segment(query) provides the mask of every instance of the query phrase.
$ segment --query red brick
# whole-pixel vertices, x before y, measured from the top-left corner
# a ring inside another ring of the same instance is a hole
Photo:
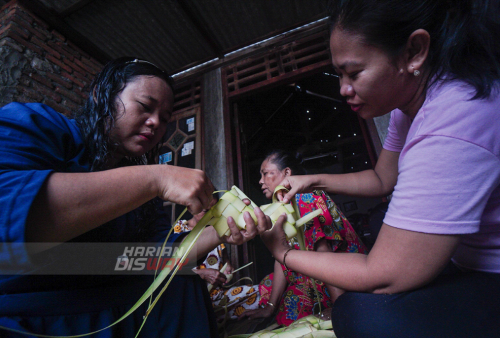
[[[63,50],[64,50],[70,55],[77,58],[81,57],[80,53],[76,50],[70,47],[67,43],[57,42]]]
[[[53,81],[67,88],[67,89],[71,89],[73,87],[73,83],[60,76],[60,75],[48,72],[45,75]],[[63,71],[62,73],[67,73]]]
[[[86,58],[84,57],[80,59],[81,62],[87,65],[93,69],[94,69],[95,73],[98,73],[103,67],[103,65],[92,59]]]
[[[51,33],[54,37],[64,42],[65,40],[66,42],[66,37],[61,34],[55,30],[52,30]]]
[[[86,82],[85,81],[81,81],[81,79],[77,79],[75,76],[71,75],[68,73],[64,71],[62,71],[61,74],[64,78],[66,78],[72,82],[73,83],[80,87],[84,87],[86,84]]]
[[[14,9],[15,8],[19,8],[19,5],[17,4],[17,0],[11,0],[11,1],[7,3],[3,6],[1,7],[1,11],[2,10],[6,9],[10,7]]]
[[[12,30],[11,30],[7,32],[6,35],[19,43],[28,49],[29,49],[35,52],[40,55],[43,55],[43,50],[37,46],[27,41]]]
[[[26,42],[26,40],[20,36],[15,33],[15,32],[11,30],[7,30],[4,34],[0,36],[0,38],[9,37],[15,41],[16,41],[21,44],[24,45],[24,42]]]
[[[0,23],[2,23],[4,25],[8,23],[13,20],[14,15],[15,17],[16,11],[15,9],[11,9],[11,10],[2,15],[0,15]]]
[[[49,54],[50,55],[46,55],[46,58],[58,66],[70,73],[74,72],[73,71],[71,68],[59,60],[53,57],[53,56]]]
[[[37,38],[33,36],[32,35],[31,41],[33,42],[44,49],[46,51],[56,58],[59,59],[61,58],[61,55],[56,51],[50,47],[44,42]]]
[[[64,58],[63,61],[65,63],[73,69],[73,71],[75,71],[86,74],[86,71],[80,67],[70,60],[66,58]]]
[[[50,80],[48,78],[37,73],[30,73],[29,76],[34,80],[46,86],[51,89],[54,87],[54,86]]]
[[[61,45],[52,41],[48,41],[48,45],[59,52],[62,56],[63,55],[69,59],[72,60],[74,59],[74,55],[73,55],[61,47]]]
[[[20,36],[27,40],[28,40],[29,36],[30,36],[29,32],[28,32],[17,23],[15,22],[13,22],[8,25],[11,26],[10,30],[13,31]]]
[[[24,20],[25,20],[31,24],[33,24],[34,20],[33,16],[29,13],[28,13],[21,8],[18,8],[16,11],[16,15],[18,15]]]
[[[16,50],[21,53],[24,51],[25,47],[19,45],[13,41],[12,40],[12,39],[7,37],[7,38],[0,39],[0,46],[4,46],[5,45],[10,47]]]
[[[17,86],[17,88],[19,92],[24,94],[24,95],[32,100],[28,100],[30,101],[41,102],[43,101],[43,95],[37,91],[27,87],[21,86]]]
[[[78,59],[75,58],[74,60],[75,64],[76,64],[82,68],[87,72],[93,75],[94,75],[98,72],[96,70],[83,63]]]
[[[71,91],[65,89],[57,85],[55,91],[61,95],[75,102],[80,102],[81,100],[81,99],[78,95]]]
[[[50,26],[45,22],[35,15],[29,12],[26,13],[31,16],[33,19],[36,25],[39,26],[48,33],[49,33],[48,30]]]
[[[0,36],[5,32],[9,31],[11,29],[12,25],[13,24],[9,24],[5,26],[0,29]]]
[[[73,75],[77,77],[81,80],[85,82],[90,81],[91,81],[92,76],[91,78],[91,76],[87,77],[83,74],[79,72],[75,71],[74,70]]]
[[[44,103],[46,104],[58,112],[63,114],[70,118],[72,112],[63,105],[57,103],[49,99],[46,99]]]
[[[72,111],[76,111],[80,108],[83,103],[81,100],[77,103],[74,102],[68,99],[65,99],[63,102],[63,103],[68,109]]]
[[[88,97],[88,92],[87,88],[83,88],[83,87],[80,89],[75,89],[74,92],[79,95],[80,98],[81,96],[81,99],[86,100]]]
[[[21,25],[21,26],[32,34],[36,36],[40,39],[44,41],[45,41],[51,36],[44,30],[42,30],[38,29],[28,22],[23,19],[24,18],[20,18],[15,21]]]
[[[85,102],[88,99],[89,95],[87,88],[85,88],[81,91],[76,90],[78,91],[76,91],[84,100]]]
[[[62,101],[62,97],[51,89],[35,81],[32,84],[34,89],[39,92],[45,97],[47,97],[51,99],[58,103]],[[57,87],[56,90],[57,92]]]
[[[37,45],[30,43],[32,42],[25,41],[23,44],[29,49],[37,53],[38,55],[43,56],[44,54],[43,50],[39,47]]]

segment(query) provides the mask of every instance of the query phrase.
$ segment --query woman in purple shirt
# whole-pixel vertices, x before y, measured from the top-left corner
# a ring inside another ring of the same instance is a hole
[[[500,105],[500,28],[499,1],[375,0],[340,0],[333,3],[330,47],[333,65],[340,77],[341,92],[354,112],[366,119],[391,113],[389,133],[375,168],[361,172],[337,175],[291,176],[282,182],[290,191],[280,197],[286,202],[297,193],[321,189],[334,193],[358,196],[393,196],[375,245],[369,255],[297,251],[289,249],[280,226],[261,236],[277,260],[294,270],[348,291],[335,302],[332,313],[334,330],[338,337],[491,337],[500,335],[500,297],[500,120],[498,116]]]

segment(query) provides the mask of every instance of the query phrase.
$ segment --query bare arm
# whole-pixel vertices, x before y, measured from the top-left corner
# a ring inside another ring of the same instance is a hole
[[[352,291],[378,293],[393,293],[411,290],[427,284],[435,278],[449,261],[455,250],[460,240],[458,235],[436,235],[403,230],[384,224],[380,232],[375,245],[369,255],[349,253],[337,253],[291,250],[286,257],[286,263],[289,268],[327,283],[346,290]],[[280,226],[260,236],[277,259],[282,260],[287,249],[285,236],[280,222]]]
[[[288,177],[280,184],[286,187],[289,191],[284,197],[286,202],[290,201],[296,193],[307,192],[314,190],[323,190],[333,193],[353,196],[370,197],[380,197],[388,195],[392,192],[397,181],[399,153],[382,149],[380,156],[374,169],[354,173],[342,174],[328,174],[308,175],[292,176]],[[279,199],[282,195],[278,192]]]
[[[332,248],[330,244],[327,239],[323,238],[322,237],[315,245],[315,251],[320,252],[333,252]],[[329,284],[325,283],[325,286],[329,292],[332,303],[334,303],[337,298],[346,291],[339,288]]]
[[[158,196],[163,199],[186,205],[191,212],[197,213],[207,206],[212,197],[213,187],[210,181],[202,171],[166,165],[150,165],[148,166],[132,166],[98,172],[86,173],[54,173],[50,175],[34,201],[27,218],[26,231],[26,240],[34,242],[63,242],[80,235],[132,210]]]
[[[275,261],[274,268],[273,280],[271,293],[269,301],[273,303],[277,307],[278,307],[283,293],[288,285],[288,283],[283,272],[280,262]]]

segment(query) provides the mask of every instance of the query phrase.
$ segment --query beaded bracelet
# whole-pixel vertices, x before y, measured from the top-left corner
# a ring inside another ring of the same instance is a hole
[[[287,267],[286,262],[286,257],[288,253],[292,250],[293,250],[293,248],[289,248],[285,253],[283,259],[283,264],[287,270],[291,270]]]

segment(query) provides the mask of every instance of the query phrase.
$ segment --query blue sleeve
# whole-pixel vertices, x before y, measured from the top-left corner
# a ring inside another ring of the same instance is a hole
[[[51,172],[81,172],[88,171],[88,166],[83,160],[83,144],[79,130],[73,121],[58,113],[49,107],[41,104],[28,104],[12,103],[0,108],[0,257],[0,265],[6,264],[16,266],[25,264],[29,261],[23,245],[25,237],[25,225],[28,213],[35,197]]]

